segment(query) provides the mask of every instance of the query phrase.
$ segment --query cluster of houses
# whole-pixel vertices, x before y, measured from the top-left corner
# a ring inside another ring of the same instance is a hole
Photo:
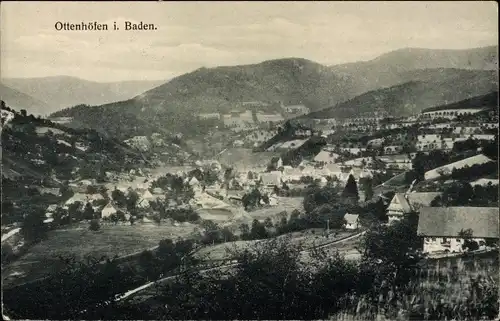
[[[484,108],[470,108],[468,109],[449,109],[445,110],[427,111],[421,113],[420,117],[424,120],[439,118],[454,119],[458,116],[465,115],[470,115],[478,113],[484,111]]]
[[[396,193],[388,205],[387,210],[388,224],[392,224],[410,214],[418,214],[418,227],[417,234],[423,238],[423,252],[431,255],[453,253],[461,253],[465,251],[464,244],[468,241],[476,242],[480,251],[486,249],[488,244],[498,242],[499,236],[499,208],[495,207],[433,207],[431,203],[434,199],[443,193],[437,192],[408,192],[406,193]],[[471,234],[466,234],[467,230]]]

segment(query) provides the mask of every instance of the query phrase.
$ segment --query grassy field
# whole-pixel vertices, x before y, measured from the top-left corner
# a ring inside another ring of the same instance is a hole
[[[248,215],[252,217],[253,219],[262,220],[266,219],[268,217],[272,218],[273,220],[276,219],[276,215],[286,210],[289,216],[294,209],[303,210],[303,197],[277,197],[277,205],[275,206],[267,207],[248,212]]]
[[[290,242],[295,245],[301,245],[305,248],[309,248],[313,246],[319,245],[346,237],[356,233],[357,232],[345,231],[330,231],[332,233],[328,239],[322,235],[325,229],[310,229],[304,231],[285,234],[277,237],[280,238],[290,238]],[[197,252],[196,255],[200,258],[207,260],[218,260],[230,258],[232,253],[239,251],[242,251],[260,242],[266,242],[266,240],[254,240],[250,241],[241,241],[229,242],[206,247]],[[346,246],[341,244],[334,246],[338,251],[343,253],[345,251],[346,253],[354,249],[354,244],[357,244],[357,240],[350,240],[345,242]]]
[[[82,224],[71,228],[51,231],[47,240],[35,245],[23,256],[2,269],[2,277],[4,285],[18,284],[42,277],[57,267],[58,255],[74,255],[81,258],[88,256],[100,257],[104,255],[111,257],[131,254],[158,245],[160,240],[167,238],[188,237],[193,231],[194,226],[177,226],[145,224],[127,225],[103,225],[100,231],[94,232],[88,230],[88,226]],[[13,273],[17,273],[18,277],[8,277]]]
[[[484,255],[465,258],[449,258],[427,261],[414,280],[410,281],[404,294],[396,298],[389,294],[380,296],[378,306],[371,305],[362,297],[353,308],[345,310],[329,318],[333,320],[351,321],[372,319],[383,320],[407,320],[411,317],[418,320],[454,319],[459,320],[478,320],[482,318],[490,319],[498,314],[498,292],[499,276],[498,253]],[[388,304],[396,299],[397,305]]]

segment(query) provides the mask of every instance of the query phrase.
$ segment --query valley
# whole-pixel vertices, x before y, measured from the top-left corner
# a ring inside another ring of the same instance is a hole
[[[467,285],[469,292],[483,285],[489,292],[497,283],[498,270],[486,268],[485,261],[498,265],[498,233],[492,227],[498,226],[498,79],[490,62],[491,47],[414,56],[415,50],[397,51],[360,64],[328,67],[306,59],[292,58],[270,60],[256,64],[198,69],[161,84],[134,83],[135,97],[111,98],[110,102],[84,100],[89,88],[68,98],[51,96],[60,85],[43,85],[55,108],[49,117],[41,117],[32,108],[38,98],[29,99],[37,82],[10,80],[25,92],[14,92],[19,105],[2,101],[2,235],[2,278],[6,305],[14,316],[110,318],[129,317],[163,318],[216,316],[227,311],[234,318],[270,316],[263,309],[258,316],[233,311],[230,293],[242,303],[259,294],[273,300],[273,309],[292,299],[314,305],[318,299],[343,303],[335,308],[323,302],[324,317],[360,319],[382,313],[381,306],[392,305],[395,291],[419,302],[418,308],[405,303],[404,312],[422,316],[426,298],[444,301],[447,294],[453,295],[450,304],[458,304],[457,287]],[[66,308],[48,310],[60,294],[68,297]],[[215,304],[205,313],[203,298],[213,294]],[[292,297],[280,299],[273,289],[287,289]],[[464,67],[464,58],[472,56],[484,57]],[[95,85],[94,90],[106,97],[109,89]],[[290,305],[287,317],[302,315]],[[389,75],[376,81],[370,77],[388,71]],[[86,300],[78,299],[74,289],[82,289]],[[397,68],[387,61],[410,61]],[[459,281],[453,270],[466,268]],[[197,309],[186,313],[184,300]],[[404,310],[393,305],[385,315]],[[443,273],[441,261],[452,265]],[[447,307],[433,308],[451,314]],[[375,303],[373,295],[384,293]],[[325,294],[334,291],[334,300]],[[40,290],[47,295],[34,296]],[[436,279],[450,284],[433,283]]]

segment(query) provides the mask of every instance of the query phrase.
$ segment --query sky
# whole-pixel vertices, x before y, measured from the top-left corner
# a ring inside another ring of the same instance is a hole
[[[0,74],[2,78],[17,77],[39,77],[64,75],[102,82],[129,80],[164,80],[204,67],[209,67],[257,63],[271,59],[290,57],[304,58],[328,65],[372,59],[383,53],[406,47],[441,49],[460,49],[498,45],[498,8],[495,1],[461,2],[457,1],[445,2],[290,2],[111,2],[9,2],[1,4]],[[117,31],[56,31],[55,25],[57,21],[72,23],[91,22],[108,23],[111,30],[114,20],[121,29]],[[124,21],[152,23],[158,27],[153,31],[124,31]]]

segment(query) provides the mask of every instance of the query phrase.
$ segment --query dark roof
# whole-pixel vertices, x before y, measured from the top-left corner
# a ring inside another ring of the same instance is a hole
[[[449,237],[455,237],[459,235],[460,231],[470,229],[472,230],[472,236],[482,238],[499,238],[499,208],[495,207],[423,207],[420,209],[417,235],[426,236]]]

